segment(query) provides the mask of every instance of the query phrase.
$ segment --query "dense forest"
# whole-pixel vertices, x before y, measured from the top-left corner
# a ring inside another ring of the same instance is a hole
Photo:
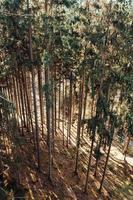
[[[15,200],[19,199],[28,200],[133,200],[133,93],[133,4],[132,0],[128,1],[122,0],[111,1],[95,0],[0,0],[0,200]]]

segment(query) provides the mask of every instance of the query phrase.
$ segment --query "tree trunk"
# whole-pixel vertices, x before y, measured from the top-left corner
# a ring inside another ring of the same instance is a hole
[[[45,83],[46,91],[45,89],[46,105],[46,111],[47,127],[47,137],[48,153],[49,161],[48,176],[50,181],[52,180],[51,178],[51,174],[52,158],[51,143],[51,119],[50,121],[51,117],[51,100],[50,95],[51,97],[50,92],[50,82],[49,67],[47,66],[45,70]]]
[[[69,97],[70,95],[69,106],[69,114],[68,127],[69,141],[70,144],[71,136],[71,128],[72,114],[72,73],[71,71],[70,80],[70,92]]]
[[[100,194],[102,187],[105,176],[106,171],[109,158],[111,148],[112,142],[111,143],[109,147],[107,155],[105,164],[102,178],[100,185],[99,192]]]
[[[95,169],[94,176],[95,178],[97,176],[97,172],[98,164],[100,158],[98,156],[96,159]],[[100,137],[100,140],[98,146],[98,153],[100,153],[100,149],[102,140],[102,137]]]
[[[36,138],[37,152],[37,157],[38,169],[40,172],[40,154],[39,139],[39,130],[38,121],[37,106],[36,95],[35,80],[35,76],[33,68],[32,70],[32,83],[33,97],[34,109],[35,123],[35,128]]]
[[[23,71],[22,76],[23,85],[26,97],[27,105],[28,112],[30,123],[30,129],[32,133],[33,137],[34,148],[36,149],[36,141],[34,131],[33,121],[32,116],[30,102],[31,98],[30,100],[29,95],[27,85],[26,72],[25,75]]]
[[[85,90],[84,104],[83,107],[83,121],[85,118],[86,111],[87,103],[87,98],[88,92]],[[83,136],[84,128],[84,124],[83,122],[82,131],[82,138]]]
[[[23,136],[23,122],[22,113],[21,102],[20,93],[18,80],[16,77],[16,87],[18,100],[19,112],[18,114],[20,118],[21,124],[22,134]]]
[[[101,193],[101,191],[103,183],[105,176],[106,171],[109,158],[111,148],[113,139],[114,131],[114,121],[111,125],[110,132],[111,136],[109,146],[107,155],[105,164],[103,174],[102,179],[100,184],[99,193]],[[111,122],[111,117],[110,119],[110,124]]]
[[[93,149],[95,138],[95,130],[93,133],[93,136],[91,144],[90,154],[88,164],[87,170],[86,181],[85,185],[84,192],[87,192],[88,186],[88,182],[90,170],[91,162]]]
[[[30,21],[29,30],[29,52],[31,64],[31,68],[32,82],[33,99],[34,107],[35,124],[36,137],[37,151],[37,156],[38,170],[40,170],[40,156],[39,141],[39,131],[38,122],[37,107],[36,93],[35,82],[35,72],[33,66],[33,60],[34,62],[33,55],[32,40],[32,30],[31,23]],[[28,13],[30,13],[29,2],[29,0],[27,0],[27,9]]]
[[[63,79],[63,88],[62,101],[62,106],[63,112],[62,110],[63,114],[62,113],[63,117],[62,127],[63,137],[63,147],[64,145],[65,140],[64,129],[65,115],[64,99],[66,98],[64,98],[65,96],[64,91],[65,93],[65,89],[64,78]]]
[[[76,175],[77,173],[78,165],[79,153],[80,139],[80,135],[81,123],[82,109],[82,103],[83,89],[83,79],[80,84],[80,92],[79,96],[80,94],[79,99],[79,111],[78,116],[77,131],[77,143],[76,148],[77,146],[76,153],[76,157],[75,170]]]
[[[129,134],[126,134],[125,142],[124,142],[124,149],[123,149],[123,153],[125,155],[125,158],[126,158],[126,154],[127,154],[128,148],[129,147],[130,139],[132,137]],[[125,160],[125,159],[124,159]]]
[[[55,66],[54,75],[54,114],[55,120],[54,118],[55,122],[55,128],[54,126],[55,131],[55,135],[56,134],[57,124],[57,120],[56,122],[57,118],[57,95],[56,82],[56,68]]]
[[[52,100],[51,105],[52,103],[52,109],[51,107],[52,111],[51,110],[52,118],[51,116],[52,119],[52,147],[54,151],[54,147],[55,133],[55,106],[54,108],[55,104],[54,87],[54,75],[52,70],[52,74],[51,81],[52,82],[51,85],[52,89],[51,87],[51,102]]]
[[[18,68],[19,80],[18,78],[19,82],[20,95],[21,103],[22,110],[23,122],[23,126],[25,129],[26,125],[25,113],[24,104],[24,99],[22,87],[21,78],[20,73]]]
[[[58,111],[58,127],[60,130],[60,116],[61,112],[60,114],[61,101],[61,77],[59,77],[59,98]]]
[[[15,77],[13,75],[13,85],[14,91],[15,103],[16,107],[15,105],[16,109],[16,117],[18,126],[20,129],[20,125],[18,117],[19,113],[19,108],[18,101],[17,90],[15,81]]]
[[[42,72],[41,67],[38,67],[38,82],[39,94],[40,108],[41,121],[42,133],[42,137],[44,137],[44,119],[43,121],[44,117],[44,108],[43,101],[42,86]]]

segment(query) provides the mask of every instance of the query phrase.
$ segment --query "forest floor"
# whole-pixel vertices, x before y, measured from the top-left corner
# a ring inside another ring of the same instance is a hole
[[[83,192],[84,188],[88,158],[90,149],[89,148],[89,137],[85,135],[81,144],[80,151],[80,155],[78,167],[78,175],[74,175],[75,158],[75,154],[76,150],[75,145],[75,135],[71,140],[68,149],[66,146],[66,140],[63,147],[62,132],[58,130],[58,133],[55,138],[55,150],[53,156],[52,183],[49,181],[47,176],[48,172],[48,155],[47,146],[43,138],[40,143],[41,167],[41,172],[37,172],[37,165],[36,160],[34,154],[34,149],[29,137],[27,133],[25,133],[25,137],[18,135],[14,139],[14,136],[10,135],[10,139],[16,147],[17,151],[13,151],[12,158],[10,155],[10,150],[8,149],[8,156],[4,154],[4,148],[3,151],[3,161],[5,161],[5,164],[9,166],[8,175],[10,180],[15,180],[19,176],[20,181],[21,185],[21,190],[18,188],[13,190],[16,196],[15,200],[18,199],[18,195],[21,199],[30,200],[94,200],[133,200],[133,174],[132,157],[128,156],[127,159],[128,162],[124,162],[122,155],[121,157],[122,148],[118,141],[115,141],[112,147],[111,153],[102,190],[101,194],[97,193],[102,175],[105,158],[103,155],[98,166],[98,171],[96,179],[93,175],[94,173],[95,158],[92,159],[90,174],[88,184],[88,193],[86,194]],[[14,200],[10,191],[8,198],[8,200]],[[5,200],[7,199],[2,199],[0,196],[0,200]],[[131,163],[129,163],[129,159],[131,159]],[[71,128],[75,130],[75,127]],[[75,132],[74,130],[71,131]]]

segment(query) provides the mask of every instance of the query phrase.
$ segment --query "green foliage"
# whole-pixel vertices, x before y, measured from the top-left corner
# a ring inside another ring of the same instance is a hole
[[[14,10],[14,12],[18,10],[19,9],[22,2],[22,0],[5,0],[1,3],[3,3],[3,7],[7,10],[11,12],[13,12]]]
[[[45,67],[48,68],[46,67],[51,66],[52,62],[52,58],[51,54],[47,51],[45,51],[44,54],[43,62]]]
[[[66,6],[64,7],[69,8],[71,7],[78,2],[75,0],[54,0],[54,4]]]
[[[109,106],[107,98],[103,96],[100,96],[97,101],[97,106],[96,104],[97,111],[96,112],[97,116],[98,116],[103,113],[105,120],[109,114]]]
[[[7,200],[7,194],[5,190],[1,187],[0,188],[0,194],[1,200]]]
[[[126,120],[128,127],[128,133],[133,136],[133,114],[131,113],[127,113]]]
[[[4,112],[6,116],[7,115],[14,111],[15,109],[15,108],[12,102],[9,101],[6,97],[6,96],[0,93],[0,109],[4,110],[3,111],[3,114]]]
[[[101,158],[102,154],[98,146],[96,146],[94,150],[94,157],[98,160]]]
[[[51,9],[48,13],[44,12],[39,1],[32,1],[31,8],[33,15],[29,16],[25,15],[27,12],[26,8],[27,6],[25,1],[19,0],[4,0],[0,3],[2,15],[0,17],[1,28],[0,31],[0,55],[2,51],[2,69],[0,73],[0,77],[4,76],[8,73],[14,73],[17,67],[21,68],[25,66],[25,70],[29,70],[31,66],[29,52],[29,22],[32,22],[32,42],[34,62],[32,64],[33,67],[43,66],[51,71],[56,66],[57,78],[57,82],[60,76],[68,78],[72,71],[75,77],[75,80],[79,80],[85,70],[85,79],[90,81],[90,92],[93,99],[97,98],[96,109],[96,115],[97,119],[93,119],[94,126],[90,123],[87,128],[94,131],[97,126],[101,135],[104,124],[110,115],[111,109],[115,110],[117,116],[115,122],[121,116],[117,109],[119,107],[113,108],[115,104],[120,104],[115,102],[115,98],[119,92],[121,94],[119,102],[125,105],[130,116],[133,112],[133,64],[132,60],[133,44],[133,19],[129,8],[129,3],[125,1],[113,2],[111,6],[108,3],[103,5],[104,9],[100,6],[100,3],[94,3],[93,7],[89,6],[84,6],[74,0],[54,0]],[[43,88],[47,96],[51,96],[51,89],[52,85],[51,80]],[[126,118],[127,111],[122,113],[122,118]],[[131,132],[131,123],[128,123],[129,127],[129,132]],[[86,92],[88,89],[88,81],[86,81]],[[98,118],[102,118],[102,122],[98,122]],[[12,15],[7,15],[7,13],[11,13]],[[50,98],[48,102],[52,102]],[[109,122],[113,124],[114,122]]]

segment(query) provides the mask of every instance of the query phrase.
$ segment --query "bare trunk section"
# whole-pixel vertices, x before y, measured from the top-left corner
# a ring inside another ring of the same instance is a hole
[[[126,136],[124,144],[123,154],[125,155],[124,160],[126,159],[126,156],[128,149],[131,137],[129,134],[126,134]]]
[[[52,103],[51,101],[52,107],[51,113],[52,115],[52,147],[54,151],[54,147],[55,143],[54,145],[55,137],[55,106],[54,108],[55,104],[54,87],[54,75],[52,70],[52,72],[51,83],[52,81],[51,85],[52,89],[51,87],[51,99]]]
[[[83,121],[85,119],[86,111],[87,103],[87,99],[88,91],[85,89],[84,103],[83,106]],[[84,125],[83,123],[82,130],[82,136],[83,138],[84,129]]]
[[[107,155],[105,164],[104,169],[103,176],[102,174],[102,179],[100,185],[99,192],[100,194],[103,184],[103,183],[105,176],[106,171],[109,158],[111,148],[112,142],[111,142],[109,146],[109,147]]]
[[[78,116],[77,131],[77,143],[76,148],[77,146],[76,153],[76,159],[75,168],[75,172],[77,175],[78,165],[79,154],[80,140],[80,135],[81,123],[82,109],[82,103],[83,89],[83,79],[80,84],[80,88],[79,101],[79,111]]]
[[[70,144],[71,136],[71,129],[72,115],[72,91],[73,93],[72,88],[72,80],[73,76],[72,78],[72,73],[71,71],[70,78],[70,88],[69,99],[70,97],[69,102],[69,113],[68,126],[68,133],[69,141],[68,141]]]
[[[61,76],[59,79],[59,95],[58,100],[59,98],[58,111],[58,127],[60,130],[60,123],[61,117],[60,119],[61,113],[61,108],[60,110],[61,106]]]
[[[50,78],[49,71],[49,67],[46,67],[45,72],[45,85],[46,89],[45,90],[46,106],[46,111],[47,127],[47,140],[48,150],[49,164],[48,171],[48,175],[50,182],[52,179],[51,175],[52,159],[51,143],[51,119],[50,121],[51,117],[51,105],[50,90]]]
[[[63,120],[62,125],[63,139],[63,145],[64,147],[65,139],[64,130],[65,116],[65,109],[64,105],[63,101],[64,103],[65,93],[65,88],[64,77],[63,80],[63,87],[62,85],[63,89],[62,100],[62,106],[63,112],[62,110],[63,114],[62,112],[63,117],[62,122]]]
[[[23,135],[23,122],[22,113],[21,102],[20,93],[18,80],[16,77],[16,90],[18,99],[19,113],[18,113],[20,118],[21,124],[21,128],[22,130],[21,129]]]
[[[97,176],[97,172],[98,164],[100,157],[99,158],[100,155],[95,155],[97,156],[96,159],[95,169],[94,176],[95,178]],[[99,142],[97,145],[98,145],[97,152],[99,154],[100,154],[100,149],[102,140],[101,136]]]
[[[35,150],[36,148],[36,141],[34,132],[34,128],[32,116],[30,103],[31,99],[30,100],[28,90],[27,83],[26,74],[23,74],[24,72],[22,74],[22,79],[24,86],[22,87],[24,87],[26,102],[27,100],[27,108],[29,119],[30,126],[30,130],[32,133],[33,141]]]
[[[86,179],[85,185],[84,192],[87,192],[88,186],[88,182],[90,170],[91,163],[92,157],[93,148],[95,139],[95,130],[93,133],[93,136],[91,144],[90,154],[88,164],[87,170]]]
[[[56,81],[56,68],[55,66],[54,73],[54,113],[55,121],[55,125],[54,130],[55,128],[55,133],[56,135],[57,123],[57,91],[56,86],[57,88]]]
[[[33,60],[34,62],[33,55],[32,40],[32,28],[31,23],[30,21],[29,30],[29,52],[31,64],[31,68],[32,82],[33,99],[34,107],[35,124],[36,137],[37,151],[37,160],[38,170],[40,170],[40,157],[39,142],[39,131],[38,122],[37,107],[36,91],[35,84],[35,72],[33,66]],[[31,11],[31,9],[29,7],[29,0],[27,0],[27,10],[29,14]]]
[[[44,106],[43,101],[42,86],[42,72],[41,67],[38,67],[38,82],[39,94],[40,108],[41,121],[42,133],[42,137],[44,137]]]
[[[33,68],[32,70],[32,83],[33,97],[34,109],[35,123],[35,129],[36,141],[37,155],[37,160],[38,170],[40,170],[40,156],[39,141],[39,131],[38,122],[37,107],[36,95],[35,80],[35,76]]]

